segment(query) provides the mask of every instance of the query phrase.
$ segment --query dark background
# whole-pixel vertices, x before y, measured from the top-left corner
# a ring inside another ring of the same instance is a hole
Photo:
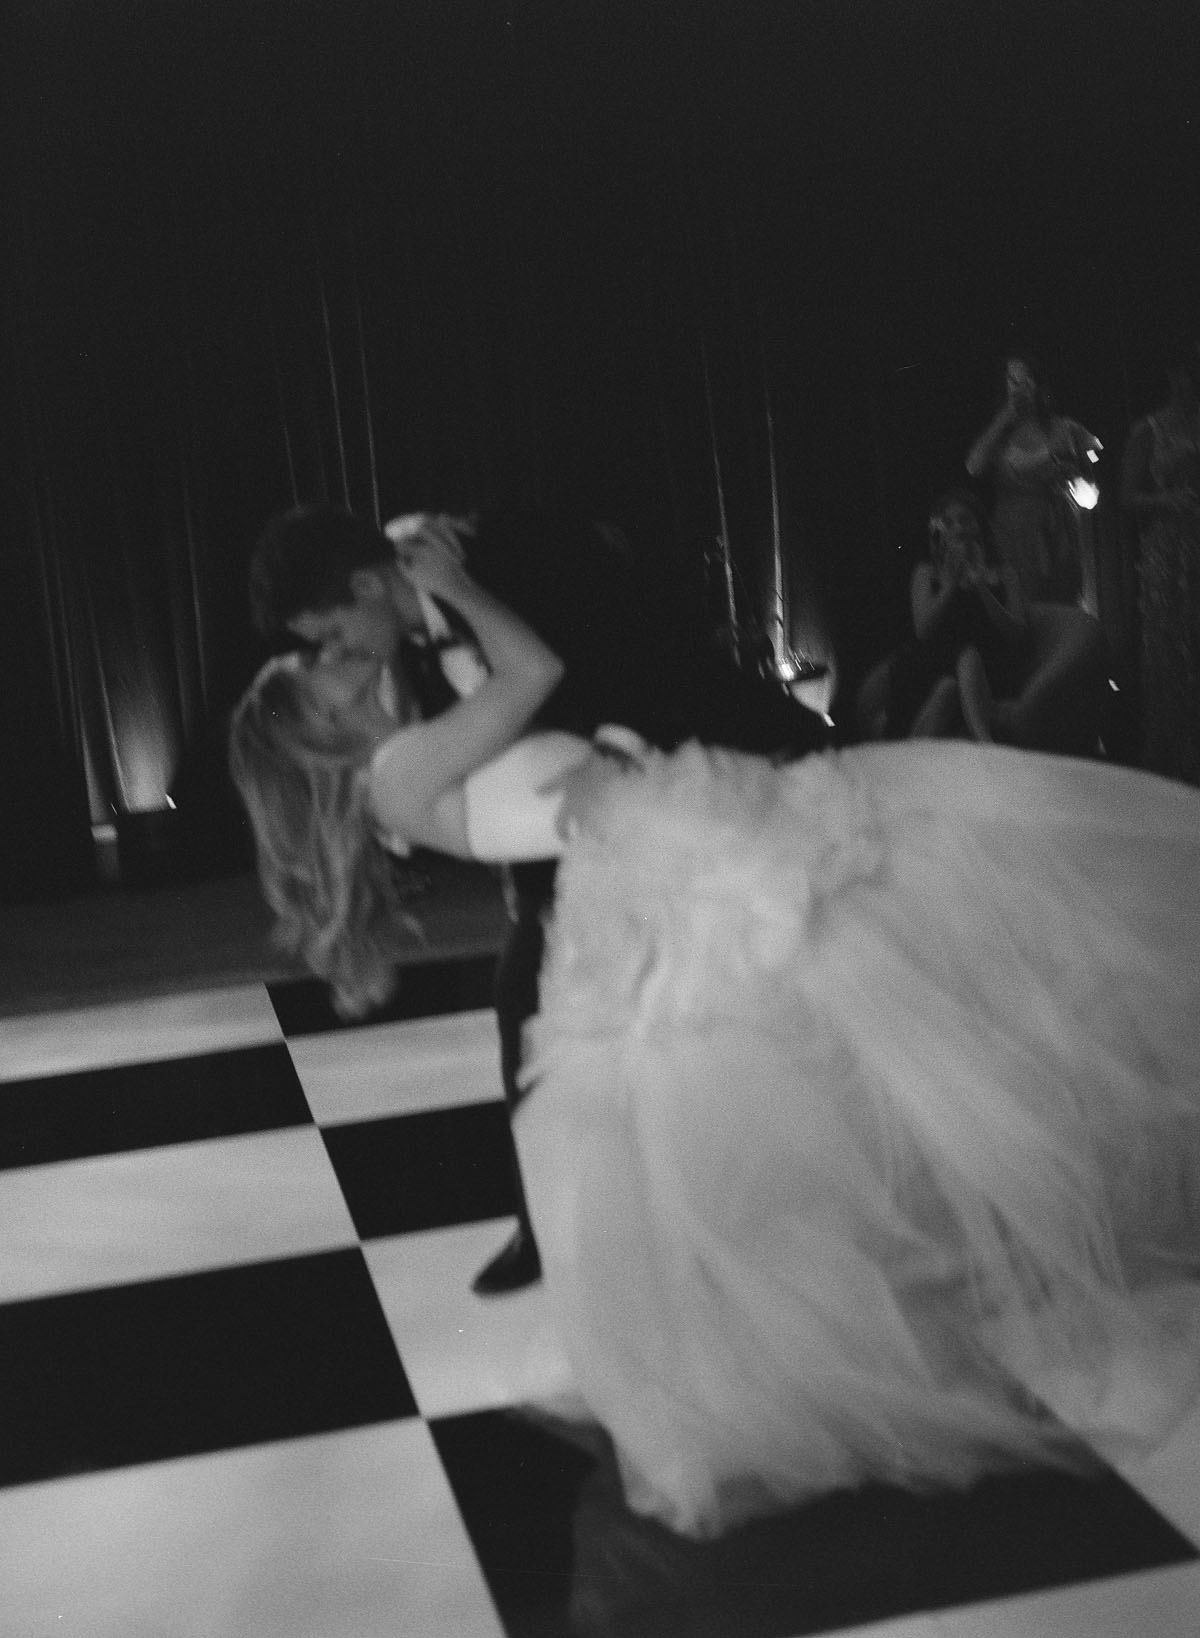
[[[725,519],[747,629],[769,620],[775,504],[793,593],[791,637],[850,681],[895,638],[931,493],[962,476],[965,448],[993,410],[998,355],[1020,345],[1039,353],[1060,404],[1104,439],[1108,493],[1128,424],[1160,395],[1164,341],[1195,322],[1200,256],[1200,7],[1105,0],[736,0],[557,1],[18,0],[5,32],[6,468],[0,632],[8,842],[0,887],[10,899],[73,890],[89,881],[92,824],[175,798],[218,869],[238,859],[245,840],[226,801],[219,743],[227,707],[261,657],[245,613],[244,558],[269,512],[323,494],[367,512],[505,501],[567,504],[623,524],[693,618],[714,622],[724,613],[713,545]]]

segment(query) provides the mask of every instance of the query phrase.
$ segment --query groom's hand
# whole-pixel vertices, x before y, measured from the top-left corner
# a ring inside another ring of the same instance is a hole
[[[616,782],[641,771],[641,759],[613,739],[606,743],[601,739],[583,760],[540,787],[542,793],[561,791],[562,797],[556,820],[557,831],[568,842],[578,833],[597,804]],[[631,744],[638,736],[628,735]]]

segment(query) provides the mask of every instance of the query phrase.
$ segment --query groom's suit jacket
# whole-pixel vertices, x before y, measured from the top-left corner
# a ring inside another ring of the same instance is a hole
[[[565,663],[564,680],[538,716],[539,725],[590,734],[603,722],[617,722],[634,729],[652,743],[667,748],[689,739],[774,755],[795,756],[829,743],[825,725],[778,687],[738,669],[725,652],[685,626],[652,575],[642,571],[635,556],[594,523],[560,513],[508,511],[481,514],[476,535],[467,542],[467,565],[475,579],[526,619]]]

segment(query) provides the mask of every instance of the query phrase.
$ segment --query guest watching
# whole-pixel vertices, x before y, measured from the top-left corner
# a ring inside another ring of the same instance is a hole
[[[1167,360],[1168,397],[1165,403],[1133,425],[1126,447],[1122,467],[1121,504],[1136,536],[1141,632],[1141,676],[1144,765],[1160,773],[1200,785],[1200,347],[1191,340],[1176,344]]]
[[[983,742],[993,739],[994,696],[1016,692],[1023,657],[1026,617],[1018,580],[1011,570],[999,570],[988,556],[985,517],[976,495],[960,488],[941,495],[930,510],[928,556],[915,566],[910,585],[912,636],[869,676],[858,699],[859,725],[868,738],[939,737],[967,734]]]
[[[1080,508],[1070,489],[1083,478],[1102,445],[1080,422],[1056,413],[1049,394],[1031,357],[1015,354],[1005,360],[1002,405],[966,455],[967,470],[974,479],[990,478],[996,486],[990,526],[998,559],[1015,570],[1025,599],[1072,603],[1079,599],[1084,583],[1084,552]]]

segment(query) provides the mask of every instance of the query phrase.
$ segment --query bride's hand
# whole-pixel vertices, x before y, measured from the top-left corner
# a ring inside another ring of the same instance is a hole
[[[472,517],[438,513],[411,513],[397,516],[384,525],[384,532],[396,545],[402,560],[406,551],[416,542],[427,540],[440,542],[461,562],[465,561],[464,538],[476,534],[476,524]]]
[[[458,593],[471,587],[472,582],[465,566],[465,553],[459,536],[450,524],[439,519],[427,519],[418,532],[397,541],[397,560],[404,573],[418,590],[453,601]]]

